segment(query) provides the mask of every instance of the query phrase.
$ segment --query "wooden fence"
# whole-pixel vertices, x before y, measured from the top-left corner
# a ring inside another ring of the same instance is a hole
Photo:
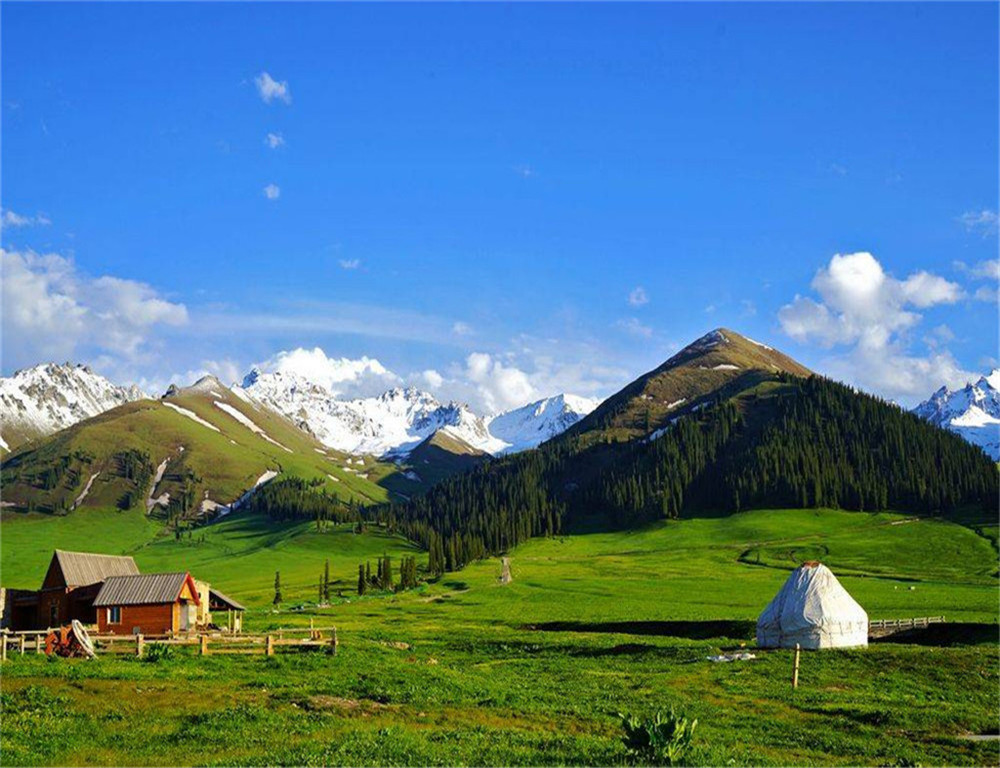
[[[335,656],[339,646],[336,627],[317,628],[306,627],[302,628],[282,628],[264,635],[215,633],[151,636],[137,635],[89,634],[97,655],[108,654],[126,654],[142,657],[151,643],[167,646],[198,647],[198,655],[232,654],[258,654],[272,656],[280,649],[327,649]],[[6,660],[9,654],[44,653],[46,637],[50,630],[9,633],[5,631],[0,634],[0,660]]]
[[[906,619],[870,620],[869,625],[869,637],[882,637],[909,630],[925,628],[932,624],[945,623],[945,616],[926,617]]]

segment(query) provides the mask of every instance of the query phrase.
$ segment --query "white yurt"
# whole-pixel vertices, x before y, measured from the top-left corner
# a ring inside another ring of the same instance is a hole
[[[827,567],[817,562],[806,562],[792,573],[775,597],[758,618],[756,634],[758,646],[763,648],[794,647],[798,644],[805,649],[837,648],[868,646],[868,615],[850,595]]]

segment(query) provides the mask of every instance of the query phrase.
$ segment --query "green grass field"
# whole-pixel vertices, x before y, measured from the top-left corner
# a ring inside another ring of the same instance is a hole
[[[896,515],[820,511],[753,511],[732,517],[660,523],[636,532],[579,534],[532,541],[511,552],[513,583],[500,585],[498,560],[483,561],[409,593],[352,596],[360,561],[415,552],[407,542],[376,530],[359,535],[340,525],[319,533],[306,523],[273,527],[251,516],[232,516],[183,541],[153,537],[140,518],[88,518],[80,538],[22,516],[3,519],[3,580],[33,586],[47,565],[46,545],[133,552],[143,570],[188,569],[248,604],[247,630],[336,623],[342,651],[335,659],[319,652],[262,657],[199,657],[180,654],[156,664],[105,657],[93,662],[15,658],[3,668],[3,715],[0,736],[4,764],[615,764],[626,763],[617,712],[647,713],[674,705],[700,721],[690,762],[697,764],[997,764],[998,742],[970,741],[964,735],[995,732],[999,706],[996,632],[979,632],[980,641],[949,647],[879,644],[860,650],[804,654],[801,689],[789,690],[790,653],[765,652],[752,662],[712,665],[705,656],[752,641],[753,621],[799,560],[820,555],[874,619],[945,615],[950,622],[997,623],[997,555],[993,540],[959,525]],[[326,558],[345,595],[328,608],[316,608],[316,584]],[[271,607],[273,571],[281,570],[285,603],[279,613]],[[98,530],[115,531],[95,548]]]

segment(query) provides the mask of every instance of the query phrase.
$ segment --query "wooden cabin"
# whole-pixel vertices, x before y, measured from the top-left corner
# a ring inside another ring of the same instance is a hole
[[[93,602],[97,614],[98,633],[158,635],[174,634],[196,630],[197,612],[200,601],[194,580],[188,572],[116,576],[106,579]]]
[[[93,602],[103,583],[108,577],[136,575],[140,572],[132,557],[55,550],[40,589],[36,591],[18,590],[12,596],[10,610],[10,625],[17,630],[40,629],[65,625],[76,619],[86,624],[97,622]]]

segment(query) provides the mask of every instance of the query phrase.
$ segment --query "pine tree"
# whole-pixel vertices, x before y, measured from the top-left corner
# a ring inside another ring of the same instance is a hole
[[[382,574],[382,583],[381,585],[384,590],[391,591],[393,588],[393,577],[390,557],[388,555],[384,555],[383,559]]]
[[[276,570],[275,574],[274,589],[275,592],[273,602],[274,606],[280,606],[282,599],[281,587],[280,578],[280,572]]]
[[[365,571],[365,567],[361,564],[359,564],[359,570],[357,590],[360,597],[365,594],[367,590],[367,581]]]

